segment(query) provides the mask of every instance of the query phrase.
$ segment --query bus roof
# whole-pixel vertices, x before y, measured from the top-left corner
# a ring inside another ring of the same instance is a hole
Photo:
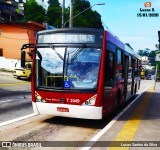
[[[115,45],[119,48],[123,50],[125,50],[123,51],[127,54],[130,54],[135,57],[141,60],[141,57],[130,47],[118,39],[119,38],[115,36],[108,31],[106,31],[107,41],[108,41]]]
[[[109,31],[106,31],[106,33],[107,41],[108,41],[115,45],[124,50],[125,48],[125,44],[119,40],[116,36],[112,35]]]
[[[38,34],[54,33],[58,33],[69,32],[75,33],[73,32],[78,33],[76,32],[84,33],[89,32],[87,33],[92,33],[93,31],[94,34],[98,33],[103,34],[104,33],[104,29],[90,28],[60,28],[56,29],[48,30],[39,31]]]

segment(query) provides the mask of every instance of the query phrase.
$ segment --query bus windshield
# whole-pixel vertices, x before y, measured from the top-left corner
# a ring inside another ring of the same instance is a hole
[[[102,49],[98,48],[87,47],[83,44],[82,46],[78,47],[53,47],[53,46],[42,48],[37,48],[36,55],[35,73],[36,83],[36,87],[52,88],[61,89],[96,89],[97,87],[99,73],[100,63],[101,54],[101,50]]]

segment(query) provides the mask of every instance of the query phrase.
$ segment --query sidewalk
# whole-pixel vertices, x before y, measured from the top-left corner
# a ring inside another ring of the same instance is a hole
[[[91,149],[92,150],[107,150],[105,149],[112,150],[116,149],[121,150],[153,150],[159,150],[160,148],[160,82],[156,82],[156,87],[154,91],[154,82],[147,90],[147,91],[142,94],[133,104],[121,117],[117,119],[115,123],[101,136]]]

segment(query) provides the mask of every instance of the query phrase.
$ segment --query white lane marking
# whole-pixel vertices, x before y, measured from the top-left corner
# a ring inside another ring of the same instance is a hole
[[[38,115],[39,114],[34,113],[32,114],[21,117],[11,120],[4,122],[0,123],[0,127],[3,126],[13,123],[19,121],[30,118],[31,117]]]
[[[98,134],[93,137],[81,150],[89,150],[96,142],[97,141],[101,138],[101,136],[105,134],[112,126],[128,109],[132,106],[143,93],[154,83],[152,83],[148,85],[142,92],[142,93],[137,96],[134,100],[135,101],[133,101],[119,114],[107,125],[99,132],[98,133]],[[91,140],[92,142],[93,143],[90,142]]]
[[[0,103],[4,103],[14,101],[12,100],[7,100],[3,101],[0,101]]]

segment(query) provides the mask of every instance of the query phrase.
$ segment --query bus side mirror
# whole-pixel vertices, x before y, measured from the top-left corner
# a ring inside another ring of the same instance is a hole
[[[21,53],[21,67],[23,67],[24,69],[25,65],[26,53],[27,52],[23,51]]]

